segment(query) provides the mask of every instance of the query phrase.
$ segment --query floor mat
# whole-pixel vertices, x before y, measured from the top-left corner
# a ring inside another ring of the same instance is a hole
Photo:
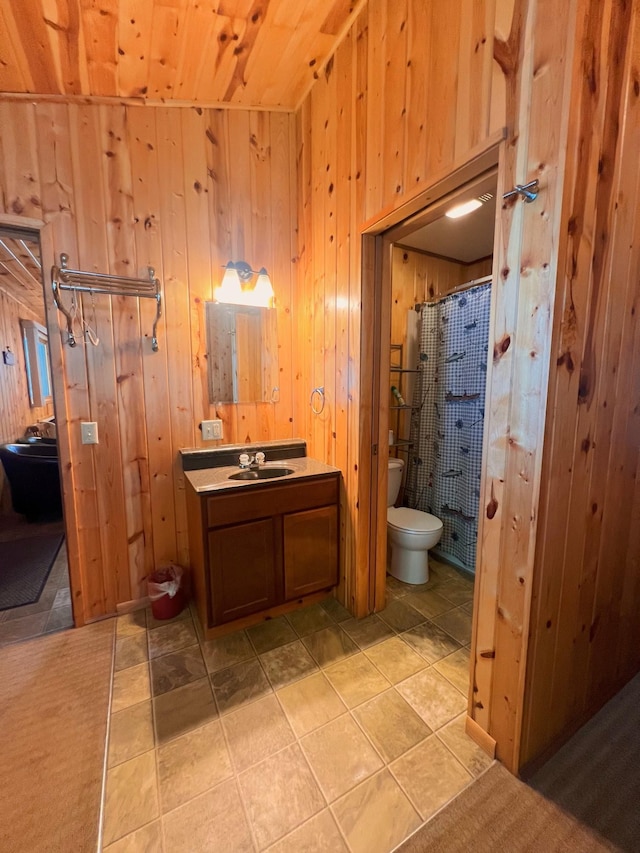
[[[52,533],[0,542],[0,611],[37,602],[40,596],[64,538],[61,533]]]

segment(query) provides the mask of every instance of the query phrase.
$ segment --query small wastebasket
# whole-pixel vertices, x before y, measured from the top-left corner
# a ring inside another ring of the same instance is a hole
[[[185,595],[182,583],[183,577],[183,569],[176,565],[171,565],[165,568],[159,569],[148,576],[147,584],[152,613],[155,619],[164,620],[173,618],[181,612],[185,605]]]

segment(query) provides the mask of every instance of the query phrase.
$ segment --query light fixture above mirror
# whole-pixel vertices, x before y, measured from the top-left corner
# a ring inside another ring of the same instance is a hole
[[[221,284],[214,291],[214,299],[220,303],[269,308],[273,307],[274,291],[267,271],[263,266],[259,271],[253,270],[249,264],[244,261],[229,261],[226,265]],[[252,281],[254,276],[258,276],[254,284]]]

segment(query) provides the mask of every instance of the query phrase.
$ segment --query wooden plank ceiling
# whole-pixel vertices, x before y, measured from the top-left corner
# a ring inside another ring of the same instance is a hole
[[[35,93],[43,95],[108,97],[234,105],[252,107],[295,109],[363,0],[121,0],[5,0],[0,6],[0,91],[6,93]]]
[[[31,309],[34,314],[44,322],[44,300],[39,248],[36,244],[0,235],[0,288],[17,301]]]

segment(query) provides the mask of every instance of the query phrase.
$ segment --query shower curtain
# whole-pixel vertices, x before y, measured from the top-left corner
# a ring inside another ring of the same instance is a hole
[[[405,489],[405,504],[437,516],[443,523],[443,534],[437,550],[470,571],[475,571],[482,451],[485,389],[487,364],[491,286],[489,282],[447,297],[436,303],[424,303],[421,312],[421,321],[418,374],[414,395],[410,437],[413,444],[409,459]]]

